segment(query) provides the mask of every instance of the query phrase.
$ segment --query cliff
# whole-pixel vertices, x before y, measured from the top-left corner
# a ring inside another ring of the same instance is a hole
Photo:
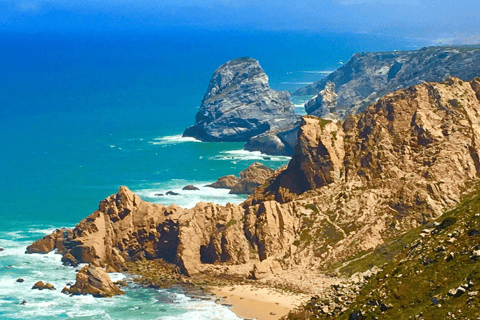
[[[312,271],[326,268],[357,255],[370,252],[386,241],[437,218],[446,210],[454,207],[478,179],[480,164],[478,152],[480,143],[480,79],[465,82],[452,77],[444,83],[425,83],[386,95],[357,116],[350,116],[344,121],[325,120],[310,116],[303,117],[294,156],[287,167],[278,170],[241,205],[201,203],[189,210],[174,205],[167,207],[145,202],[126,188],[100,202],[99,209],[83,220],[72,230],[59,230],[29,246],[26,252],[48,252],[54,250],[77,262],[92,262],[106,266],[109,270],[123,270],[127,262],[142,259],[162,259],[177,266],[185,274],[191,275],[206,271],[280,282],[282,286],[295,286],[311,292],[318,289],[317,272]],[[299,275],[308,275],[307,281],[301,280]]]
[[[419,84],[425,81],[441,81],[448,76],[455,76],[465,81],[480,75],[480,48],[472,47],[427,47],[416,51],[402,51],[371,53],[357,53],[343,66],[319,81],[296,91],[292,95],[315,95],[312,99],[306,103],[305,108],[308,114],[324,117],[344,119],[346,115],[357,113],[376,101],[385,94]],[[338,96],[334,104],[320,92],[328,88],[329,83],[334,84],[335,92]]]
[[[299,118],[294,112],[294,108],[291,102],[289,93],[285,91],[280,92],[273,90],[269,87],[267,76],[256,59],[249,58],[239,58],[228,62],[221,66],[214,72],[196,117],[196,124],[186,129],[183,135],[196,138],[203,141],[229,141],[246,142],[251,138],[272,129],[285,126]]]

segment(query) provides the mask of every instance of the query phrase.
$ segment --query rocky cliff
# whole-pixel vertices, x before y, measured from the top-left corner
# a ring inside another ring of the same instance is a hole
[[[246,142],[251,138],[272,129],[285,126],[299,118],[294,112],[294,108],[291,102],[289,93],[285,91],[281,92],[273,90],[269,87],[267,76],[256,59],[249,58],[239,58],[228,62],[218,68],[213,75],[196,117],[196,124],[186,129],[183,135],[196,138],[203,141],[229,141]]]
[[[294,155],[287,167],[279,170],[241,205],[200,203],[193,209],[183,209],[174,205],[167,207],[145,202],[126,188],[100,202],[99,209],[83,220],[72,230],[59,230],[31,245],[26,252],[47,252],[55,249],[70,260],[102,264],[112,270],[123,270],[127,262],[143,258],[164,260],[177,265],[184,274],[190,275],[207,270],[239,274],[245,277],[264,278],[273,273],[277,274],[272,281],[286,281],[295,277],[295,284],[302,283],[307,287],[315,283],[312,271],[327,267],[359,254],[369,252],[388,240],[441,215],[444,210],[455,207],[464,193],[471,189],[479,174],[480,118],[480,78],[466,82],[451,77],[444,83],[425,83],[386,95],[359,115],[349,117],[344,121],[323,120],[310,115],[303,118]],[[297,279],[301,274],[310,274],[307,282]]]
[[[308,86],[297,90],[293,95],[315,95],[305,106],[307,113],[322,117],[337,118],[343,118],[350,113],[357,113],[376,101],[381,97],[388,93],[422,83],[424,81],[441,81],[447,76],[455,76],[465,81],[480,75],[480,48],[472,47],[429,47],[414,51],[402,51],[371,53],[357,53],[344,65],[323,79]],[[321,92],[328,88],[329,83],[333,84],[338,97],[334,106],[329,99],[332,95],[327,95],[327,100]]]

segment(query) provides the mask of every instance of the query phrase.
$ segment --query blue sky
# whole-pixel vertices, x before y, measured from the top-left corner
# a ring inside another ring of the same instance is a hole
[[[0,0],[0,31],[45,32],[91,32],[100,30],[123,31],[161,30],[167,28],[187,28],[245,30],[299,30],[339,32],[371,32],[412,36],[437,36],[447,33],[474,33],[480,30],[480,0],[289,0],[240,0],[110,0]]]

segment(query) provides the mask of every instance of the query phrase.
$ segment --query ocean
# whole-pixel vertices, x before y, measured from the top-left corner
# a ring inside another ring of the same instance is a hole
[[[88,296],[68,297],[60,293],[64,285],[75,282],[75,268],[62,266],[58,253],[25,255],[26,245],[60,227],[71,227],[97,209],[100,200],[116,192],[121,185],[127,186],[147,201],[191,207],[198,201],[241,203],[246,197],[228,194],[228,190],[211,189],[204,186],[221,176],[237,173],[256,161],[276,169],[290,161],[288,157],[268,157],[257,152],[244,152],[241,143],[204,143],[193,139],[180,137],[183,130],[194,123],[195,116],[212,74],[224,62],[242,56],[257,58],[269,76],[271,87],[278,90],[293,90],[319,79],[340,66],[355,52],[414,49],[429,43],[383,35],[355,34],[316,34],[308,32],[270,32],[183,30],[169,30],[162,33],[138,34],[131,33],[37,34],[0,33],[0,134],[3,138],[0,154],[0,249],[0,309],[0,319],[240,319],[225,306],[188,296],[181,289],[159,290],[129,284],[125,295],[107,299],[99,299]],[[52,291],[30,290],[37,280],[53,283],[57,290]],[[301,104],[309,97],[293,97],[298,113],[304,112]],[[200,191],[188,192],[180,189],[188,183],[200,187]],[[171,191],[179,192],[180,196],[156,196]],[[112,274],[112,278],[121,279],[129,275]],[[22,277],[24,282],[15,282]]]

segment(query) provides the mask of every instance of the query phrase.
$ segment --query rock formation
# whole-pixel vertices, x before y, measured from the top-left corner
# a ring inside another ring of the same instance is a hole
[[[55,288],[52,284],[48,283],[44,283],[43,281],[37,281],[32,288],[32,289],[45,290],[43,289],[50,290],[55,290]],[[24,282],[22,281],[16,281],[19,282]]]
[[[473,183],[478,181],[480,162],[478,153],[480,144],[480,79],[465,82],[457,78],[450,78],[444,83],[425,83],[386,95],[359,115],[349,117],[344,121],[323,120],[310,115],[303,118],[294,155],[287,167],[278,170],[241,205],[200,203],[191,209],[146,203],[124,186],[115,194],[100,202],[99,209],[83,220],[72,230],[58,230],[29,246],[26,252],[47,252],[55,249],[65,257],[68,253],[79,262],[94,262],[111,270],[124,270],[126,262],[141,259],[162,259],[177,266],[183,274],[191,275],[208,269],[250,275],[264,279],[269,271],[281,280],[282,274],[294,269],[296,274],[324,267],[375,248],[391,238],[438,217],[447,209],[455,207],[464,193],[472,189]]]
[[[357,53],[344,65],[323,79],[308,86],[300,89],[292,94],[297,95],[315,95],[305,106],[307,113],[322,117],[334,118],[338,117],[343,118],[347,115],[361,111],[384,95],[388,93],[422,83],[424,81],[441,81],[448,76],[454,76],[466,81],[480,75],[480,48],[472,47],[428,47],[413,51],[402,51],[371,53]],[[320,92],[326,88],[328,83],[335,84],[335,92],[338,96],[337,107],[333,108]]]
[[[273,90],[269,87],[267,76],[256,59],[249,58],[239,58],[228,62],[218,68],[213,75],[196,117],[196,124],[186,129],[183,135],[196,138],[203,141],[226,141],[247,142],[251,138],[257,135],[262,134],[269,130],[286,127],[298,120],[299,116],[294,113],[294,108],[291,102],[289,93],[285,91],[280,92]]]
[[[90,264],[85,266],[77,272],[75,284],[69,288],[65,287],[62,291],[62,293],[76,295],[85,295],[90,294],[96,297],[111,297],[111,296],[124,294],[124,292],[113,283],[105,270],[100,267],[96,267]]]
[[[249,194],[253,193],[256,188],[261,185],[273,174],[274,170],[263,165],[263,164],[257,162],[252,164],[247,168],[239,173],[240,178],[232,175],[221,177],[215,182],[213,184],[207,185],[208,187],[219,188],[223,188],[230,189],[230,194]]]

